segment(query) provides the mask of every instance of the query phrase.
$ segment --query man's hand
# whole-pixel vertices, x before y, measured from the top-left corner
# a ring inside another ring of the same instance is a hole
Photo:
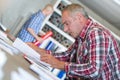
[[[45,54],[40,57],[41,61],[43,61],[51,65],[52,67],[64,70],[64,68],[65,62],[61,61],[57,59],[53,56],[49,54]]]
[[[49,54],[47,54],[47,51],[43,49],[41,49],[36,46],[32,43],[27,43],[30,47],[37,51],[41,56],[40,58],[42,62],[43,61],[49,64],[53,67],[55,68],[62,69],[63,71],[65,63],[66,62],[61,61],[57,59],[53,56]]]
[[[41,55],[48,53],[47,52],[47,51],[36,46],[32,43],[27,43],[29,46]]]
[[[44,41],[41,37],[38,37],[35,39],[41,43]]]
[[[41,43],[43,42],[42,38],[39,37],[32,28],[27,28],[27,30],[35,39]]]

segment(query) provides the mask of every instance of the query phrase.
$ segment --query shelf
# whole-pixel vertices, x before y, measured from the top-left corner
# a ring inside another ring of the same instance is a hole
[[[60,15],[61,15],[61,12],[65,7],[66,6],[72,3],[68,0],[58,0],[55,5],[54,8],[55,11]]]
[[[68,39],[74,43],[75,39],[70,36],[66,33],[58,28],[54,25],[48,21],[47,24],[51,26],[50,27],[54,29],[55,30]]]
[[[53,36],[52,37],[61,44],[68,48],[69,47],[74,43],[72,42],[61,34],[57,31],[51,27],[50,26],[50,25],[46,23],[43,28],[42,31],[46,32],[45,33],[49,31],[52,31],[53,32]]]
[[[68,0],[57,0],[54,6],[53,5],[54,12],[50,15],[47,17],[46,18],[43,23],[41,29],[41,31],[39,32],[45,33],[49,31],[52,31],[53,32],[53,36],[46,40],[41,44],[41,48],[45,48],[45,47],[48,43],[48,42],[52,41],[57,45],[59,46],[59,50],[58,48],[57,52],[60,52],[63,51],[61,52],[65,51],[74,43],[75,39],[68,34],[63,31],[63,26],[59,25],[62,23],[61,16],[61,10],[65,8],[64,7],[68,5],[69,4],[70,4],[72,3]]]
[[[56,12],[61,16],[62,14],[60,10],[56,9],[53,10]]]
[[[58,47],[59,45],[59,47],[56,52],[63,52],[67,50],[67,48],[62,45],[51,37],[50,37],[44,41],[40,46],[40,48],[45,48],[49,41],[50,41],[54,42]]]

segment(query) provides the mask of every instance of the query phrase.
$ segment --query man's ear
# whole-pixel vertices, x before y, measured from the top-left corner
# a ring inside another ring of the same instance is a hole
[[[82,21],[83,17],[82,19],[83,15],[81,13],[77,13],[76,15],[76,19],[78,19],[81,23]]]

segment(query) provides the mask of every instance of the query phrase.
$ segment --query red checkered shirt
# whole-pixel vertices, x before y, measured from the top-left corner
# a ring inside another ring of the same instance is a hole
[[[118,44],[116,40],[111,34],[110,32],[101,26],[96,23],[95,24],[92,20],[88,20],[88,22],[81,32],[79,36],[80,37],[77,37],[75,42],[68,50],[68,51],[61,53],[54,53],[54,56],[60,60],[64,61],[68,62],[66,63],[64,68],[67,74],[71,79],[76,78],[76,80],[80,77],[88,78],[92,80],[120,80],[120,50]]]

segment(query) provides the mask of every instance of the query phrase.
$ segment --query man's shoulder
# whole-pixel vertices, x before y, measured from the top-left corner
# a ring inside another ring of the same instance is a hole
[[[44,16],[44,15],[41,10],[38,10],[38,11],[32,14],[31,16]]]

